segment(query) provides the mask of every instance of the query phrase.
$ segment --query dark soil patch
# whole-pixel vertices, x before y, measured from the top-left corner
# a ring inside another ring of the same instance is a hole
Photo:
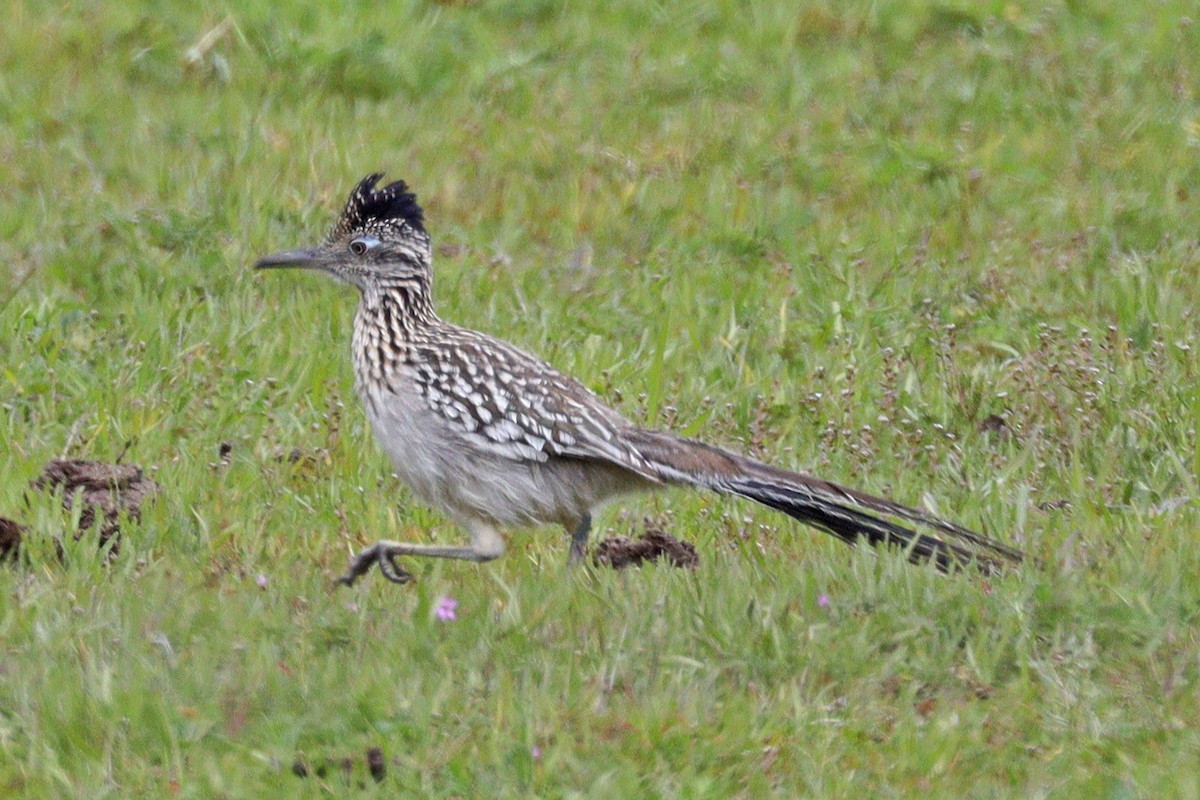
[[[366,758],[369,770],[372,777],[377,783],[382,781],[386,775],[386,765],[383,756],[383,752],[381,748],[377,747],[372,747],[367,750]]]
[[[699,565],[699,556],[694,546],[689,542],[681,540],[658,528],[648,528],[635,540],[625,536],[610,537],[598,543],[593,558],[596,565],[619,569],[665,558],[673,566],[692,569]]]
[[[119,523],[122,512],[129,519],[135,521],[140,519],[142,504],[159,491],[158,485],[137,466],[78,460],[53,460],[46,465],[41,476],[31,483],[34,488],[50,492],[62,492],[64,510],[71,511],[78,501],[80,509],[77,537],[92,529],[99,522],[99,543],[102,547],[112,541],[111,552],[116,553],[119,542]]]
[[[0,517],[0,561],[16,558],[18,553],[23,533],[27,529],[22,525],[10,519]]]
[[[354,767],[356,759],[350,756],[339,758],[327,758],[313,766],[302,758],[298,758],[293,762],[291,770],[294,775],[301,778],[306,778],[314,774],[321,779],[326,778],[333,769],[341,773],[343,780],[350,782],[353,777]],[[371,747],[366,750],[365,762],[372,779],[377,783],[382,782],[386,776],[387,769],[383,754],[382,747]],[[363,787],[362,780],[358,786]]]
[[[999,440],[1003,441],[1011,438],[1012,432],[1006,420],[1003,417],[993,414],[988,416],[978,423],[978,430],[982,433],[995,435]]]

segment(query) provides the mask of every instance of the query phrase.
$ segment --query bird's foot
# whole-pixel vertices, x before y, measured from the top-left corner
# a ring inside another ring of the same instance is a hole
[[[400,565],[398,561],[398,554],[391,550],[386,543],[381,542],[364,549],[357,553],[351,560],[350,565],[346,573],[338,579],[337,584],[351,587],[361,577],[370,571],[371,567],[378,563],[380,571],[389,581],[399,584],[404,584],[412,581],[414,576]]]
[[[400,565],[397,554],[389,550],[382,553],[378,558],[380,571],[389,581],[402,585],[414,580],[414,576],[408,571]]]

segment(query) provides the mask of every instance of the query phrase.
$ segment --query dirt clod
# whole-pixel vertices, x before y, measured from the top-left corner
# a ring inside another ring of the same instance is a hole
[[[302,757],[297,757],[292,764],[291,770],[294,775],[300,778],[306,778],[313,774],[322,780],[335,768],[347,783],[352,781],[355,769],[356,759],[350,755],[338,758],[325,758],[316,762],[314,767]],[[374,746],[366,749],[365,762],[372,778],[378,784],[385,779],[387,769],[382,747]],[[361,788],[365,785],[360,779],[357,784]]]
[[[368,768],[373,779],[378,783],[383,781],[386,775],[386,766],[383,755],[383,750],[379,747],[369,747],[366,753]]]
[[[598,543],[594,555],[594,563],[598,566],[608,566],[614,569],[621,569],[666,557],[672,566],[693,569],[699,564],[699,556],[694,546],[689,542],[681,540],[658,528],[648,528],[635,540],[625,536],[612,536]]]
[[[159,491],[158,485],[137,466],[78,460],[53,460],[48,463],[39,477],[31,483],[33,488],[53,492],[61,490],[64,509],[71,511],[77,501],[81,504],[77,536],[89,530],[96,524],[98,514],[102,519],[99,528],[99,544],[103,546],[113,539],[112,552],[117,552],[120,514],[124,514],[133,521],[140,519],[142,502]]]
[[[0,517],[0,561],[16,558],[24,531],[26,530],[25,526],[6,518]]]
[[[978,423],[978,429],[981,433],[988,434],[994,434],[999,440],[1006,440],[1011,437],[1011,431],[1008,424],[1004,418],[995,414],[988,416]]]

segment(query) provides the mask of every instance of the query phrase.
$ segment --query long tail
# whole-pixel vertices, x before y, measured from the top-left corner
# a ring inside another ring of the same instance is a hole
[[[638,429],[625,432],[625,438],[645,461],[645,467],[661,481],[704,487],[718,492],[743,497],[779,511],[855,546],[861,540],[875,547],[902,549],[913,563],[933,562],[946,573],[971,565],[989,574],[1025,560],[1022,552],[963,527],[897,503],[848,488],[812,476],[780,469],[706,444],[656,431]],[[932,534],[925,534],[875,515],[884,515],[925,526]]]

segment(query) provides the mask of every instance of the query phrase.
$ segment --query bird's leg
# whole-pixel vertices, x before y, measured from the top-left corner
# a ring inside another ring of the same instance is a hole
[[[382,540],[358,552],[352,559],[348,570],[337,582],[350,587],[360,577],[365,574],[377,563],[384,577],[393,582],[403,584],[412,580],[414,576],[398,563],[397,558],[404,556],[415,556],[467,560],[479,562],[491,560],[500,554],[481,553],[473,546],[450,546],[415,544]]]
[[[571,533],[571,539],[567,565],[570,567],[580,562],[585,558],[592,520],[590,513],[584,512]]]
[[[394,583],[404,584],[412,580],[414,576],[400,565],[396,559],[405,556],[415,556],[466,560],[478,562],[488,561],[499,557],[505,550],[504,540],[494,528],[487,524],[475,523],[468,526],[472,534],[472,543],[468,546],[454,546],[408,543],[382,540],[360,551],[352,558],[347,572],[337,580],[339,585],[351,586],[377,563],[383,576]]]

